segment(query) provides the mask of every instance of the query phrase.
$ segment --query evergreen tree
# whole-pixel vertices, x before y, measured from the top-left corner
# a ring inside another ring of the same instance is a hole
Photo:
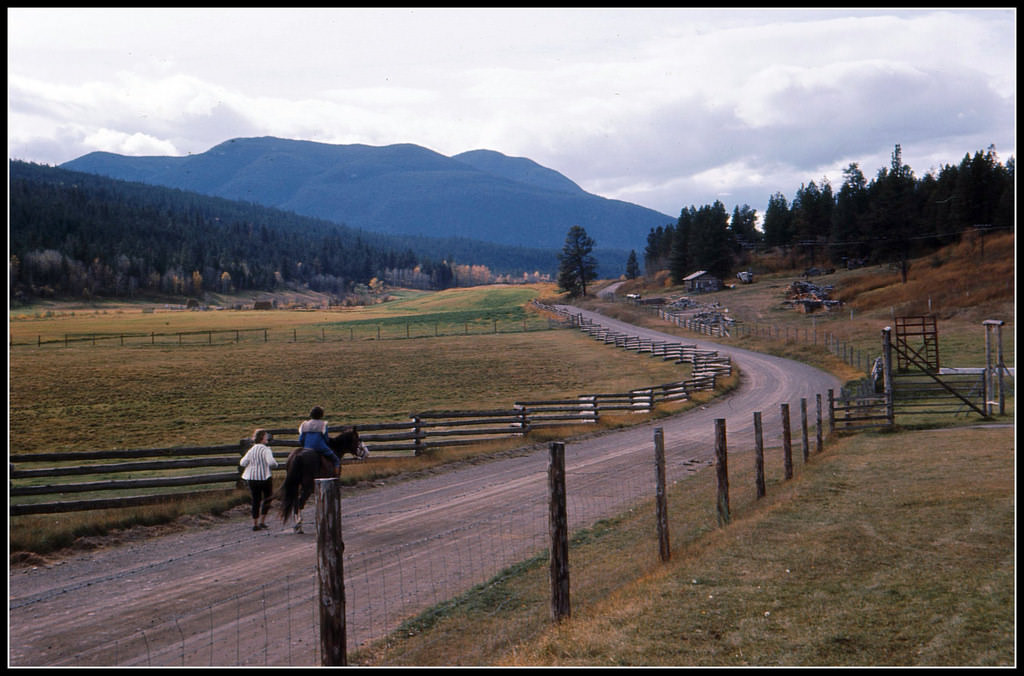
[[[868,208],[868,193],[866,180],[857,163],[851,163],[844,172],[844,182],[837,195],[831,218],[831,226],[829,238],[832,245],[830,253],[833,262],[858,260],[867,258],[871,244],[868,233],[864,229],[864,221]]]
[[[694,264],[690,254],[690,244],[697,212],[696,208],[692,206],[682,209],[676,227],[668,262],[672,280],[674,284],[681,284],[684,278],[692,272],[691,268]]]
[[[871,205],[868,218],[876,247],[883,247],[880,252],[885,259],[899,262],[902,282],[906,283],[913,246],[919,234],[918,227],[920,212],[913,173],[909,166],[902,164],[901,145],[897,144],[892,155],[890,168],[881,170],[869,189]]]
[[[629,279],[636,279],[639,275],[639,266],[636,252],[635,250],[631,250],[626,263],[626,277]]]
[[[716,200],[713,205],[706,205],[698,210],[689,238],[691,259],[696,266],[719,278],[725,278],[729,275],[733,262],[731,243],[732,239],[728,227],[729,214],[723,204]]]
[[[742,207],[736,206],[729,224],[729,229],[738,246],[741,248],[755,245],[761,242],[762,238],[762,233],[756,229],[757,215],[757,211],[753,209],[745,203]]]
[[[816,250],[826,243],[831,225],[831,214],[833,203],[831,187],[827,180],[823,180],[820,187],[813,181],[798,190],[791,206],[791,217],[792,236],[808,255],[812,264],[816,264]]]
[[[764,224],[764,242],[769,246],[787,246],[793,243],[792,217],[786,197],[781,193],[776,193],[771,196],[765,213]]]
[[[571,297],[581,297],[586,295],[586,287],[588,283],[596,278],[597,261],[592,255],[594,240],[588,236],[584,228],[575,224],[569,229],[564,246],[559,256],[558,286],[560,290],[568,291]]]
[[[675,233],[675,228],[671,223],[664,227],[660,226],[651,230],[647,238],[647,244],[644,254],[644,262],[646,274],[651,277],[658,271],[667,267],[673,244]]]

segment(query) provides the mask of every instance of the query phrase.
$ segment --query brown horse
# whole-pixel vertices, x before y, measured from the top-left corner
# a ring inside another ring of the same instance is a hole
[[[289,455],[286,467],[286,476],[277,496],[281,499],[280,511],[283,522],[287,523],[290,517],[294,516],[295,520],[294,532],[303,533],[301,512],[313,490],[315,479],[339,476],[330,461],[314,449],[304,448],[296,448]],[[354,427],[345,430],[333,437],[328,436],[328,444],[339,458],[348,452],[361,460],[368,458],[368,450]]]

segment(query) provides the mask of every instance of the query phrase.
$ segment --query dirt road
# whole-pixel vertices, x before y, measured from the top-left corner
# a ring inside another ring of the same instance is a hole
[[[13,568],[9,576],[9,664],[14,665],[311,665],[319,663],[316,610],[314,512],[305,508],[306,535],[296,535],[276,521],[270,531],[252,532],[246,515],[169,535],[76,555],[56,564]],[[546,547],[547,448],[543,445],[479,463],[350,492],[342,501],[349,648],[364,644],[394,629],[402,619],[463,591]],[[788,401],[795,411],[801,397],[813,398],[839,386],[835,377],[798,363],[688,338],[685,342],[730,355],[743,376],[737,391],[703,408],[650,424],[567,443],[566,463],[571,504],[572,528],[619,512],[651,489],[653,429],[664,429],[668,480],[681,481],[714,456],[714,419],[725,417],[730,439],[752,439],[752,411],[763,411],[765,445],[776,445],[781,437],[779,404]],[[587,316],[612,329],[658,340],[681,339],[584,311]]]

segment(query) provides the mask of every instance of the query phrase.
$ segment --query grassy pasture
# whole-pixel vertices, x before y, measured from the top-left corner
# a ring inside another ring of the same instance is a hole
[[[75,345],[194,345],[229,343],[331,342],[536,331],[549,329],[548,317],[527,310],[524,304],[551,285],[518,286],[457,289],[441,292],[402,291],[394,293],[389,302],[365,306],[327,308],[324,299],[313,299],[302,308],[283,311],[242,310],[188,311],[158,303],[129,303],[108,301],[91,304],[39,304],[9,312],[9,338],[13,347],[69,347]],[[237,304],[235,299],[210,299],[228,306]]]
[[[421,410],[508,408],[516,399],[559,398],[595,391],[617,391],[681,379],[686,375],[681,366],[602,345],[575,331],[542,332],[412,340],[165,347],[122,347],[21,348],[11,353],[9,414],[12,452],[95,450],[235,443],[258,427],[297,427],[313,405],[322,405],[331,424],[407,420],[410,414]]]
[[[517,399],[566,398],[589,392],[611,392],[685,379],[689,368],[604,345],[574,330],[546,330],[547,318],[528,317],[546,328],[530,332],[462,334],[461,327],[471,315],[490,323],[495,316],[514,317],[519,325],[531,313],[522,306],[537,289],[489,287],[433,294],[411,293],[397,302],[353,310],[299,311],[142,312],[139,308],[52,312],[49,317],[12,318],[10,332],[24,334],[102,331],[148,331],[169,321],[171,329],[212,330],[253,322],[301,331],[327,323],[418,321],[424,317],[447,318],[460,329],[447,335],[409,340],[247,341],[186,342],[182,346],[110,341],[13,347],[9,353],[9,443],[10,453],[55,452],[232,444],[259,427],[296,427],[314,404],[323,407],[331,424],[407,420],[411,413],[428,410],[509,408]],[[52,517],[30,516],[13,518],[11,548],[49,549],[79,533],[103,532],[105,524],[158,523],[188,509],[174,505],[123,510],[105,510]],[[373,478],[460,456],[446,452],[438,457],[354,466],[345,473]],[[215,511],[245,499],[243,490],[223,503],[202,502],[198,509]],[[487,447],[464,452],[494,452]]]
[[[716,523],[714,468],[708,468],[668,490],[672,560],[659,562],[654,505],[649,503],[576,534],[570,547],[572,617],[554,627],[548,617],[547,555],[516,565],[471,592],[406,623],[384,643],[355,657],[355,663],[401,665],[586,666],[1003,666],[1015,664],[1014,431],[1003,429],[909,431],[898,435],[868,433],[834,440],[808,464],[796,462],[794,480],[783,481],[779,449],[767,449],[767,497],[755,500],[751,448],[729,448],[731,523],[723,528]]]

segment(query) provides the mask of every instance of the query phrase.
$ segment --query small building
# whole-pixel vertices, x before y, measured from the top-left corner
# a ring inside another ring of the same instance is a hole
[[[722,280],[705,271],[701,270],[694,273],[683,279],[687,292],[695,293],[717,291],[722,289]]]

